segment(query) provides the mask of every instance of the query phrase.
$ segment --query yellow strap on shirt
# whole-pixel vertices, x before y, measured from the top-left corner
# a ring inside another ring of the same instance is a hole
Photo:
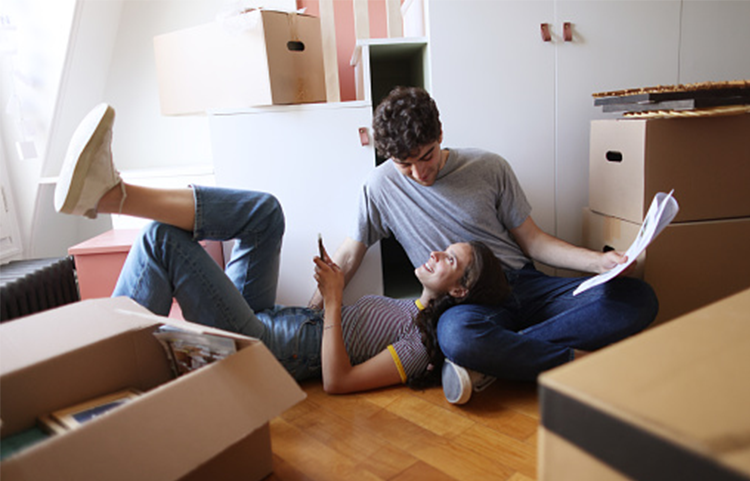
[[[420,299],[416,299],[415,302],[415,304],[418,308],[421,311],[425,309],[425,306],[421,303]]]
[[[388,349],[393,359],[400,376],[402,384],[407,382],[407,376],[405,372],[404,368],[396,351],[393,345],[388,345]]]

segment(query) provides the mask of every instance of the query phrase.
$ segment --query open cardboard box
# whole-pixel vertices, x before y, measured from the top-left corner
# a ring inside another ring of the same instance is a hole
[[[178,320],[155,316],[128,298],[108,298],[83,301],[0,325],[0,374],[2,438],[33,427],[39,416],[130,387],[142,391],[142,396],[83,425],[79,428],[50,438],[4,460],[0,466],[0,477],[4,480],[120,480],[237,479],[258,480],[272,472],[269,420],[303,399],[305,394],[261,342],[254,339]],[[174,378],[164,349],[153,335],[154,330],[164,324],[186,327],[235,338],[239,352],[180,377]]]
[[[750,471],[750,290],[746,290],[576,361],[549,371],[539,377],[541,418],[538,461],[540,481],[678,480],[683,481],[749,480]]]

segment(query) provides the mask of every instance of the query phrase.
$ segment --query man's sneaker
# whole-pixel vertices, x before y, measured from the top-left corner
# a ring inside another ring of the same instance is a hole
[[[496,381],[494,377],[464,368],[454,363],[446,358],[442,368],[442,384],[445,396],[448,401],[453,404],[465,404],[470,398],[473,391],[479,392],[483,390],[493,382]]]
[[[112,162],[111,144],[114,119],[114,110],[108,104],[99,104],[82,120],[71,138],[55,191],[54,201],[55,209],[59,212],[93,218],[97,217],[97,206],[102,196],[115,186],[121,183],[121,179]]]

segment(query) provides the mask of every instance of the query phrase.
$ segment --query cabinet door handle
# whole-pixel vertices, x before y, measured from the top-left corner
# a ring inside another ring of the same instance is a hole
[[[573,39],[572,26],[571,22],[564,22],[563,25],[563,37],[565,42],[571,42]]]
[[[370,143],[370,138],[369,133],[367,127],[360,127],[358,130],[359,137],[361,145],[362,146],[368,146]]]
[[[540,27],[542,40],[545,42],[547,42],[551,41],[551,35],[549,25],[548,23],[542,23]]]

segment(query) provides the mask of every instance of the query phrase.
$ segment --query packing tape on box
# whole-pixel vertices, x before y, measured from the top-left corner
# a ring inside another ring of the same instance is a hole
[[[603,218],[604,226],[604,241],[610,243],[621,238],[621,221],[612,217],[606,216]]]
[[[224,7],[216,14],[215,21],[218,23],[228,32],[236,34],[257,28],[261,19],[261,15],[249,15],[253,12],[262,10],[277,11],[289,14],[289,24],[292,35],[292,40],[298,41],[297,24],[296,19],[298,14],[303,14],[305,9],[290,11],[275,9],[269,9],[249,7],[240,3],[235,3]]]
[[[290,41],[299,43],[299,37],[297,23],[297,12],[290,12],[287,18],[288,23],[288,27],[290,35]]]

